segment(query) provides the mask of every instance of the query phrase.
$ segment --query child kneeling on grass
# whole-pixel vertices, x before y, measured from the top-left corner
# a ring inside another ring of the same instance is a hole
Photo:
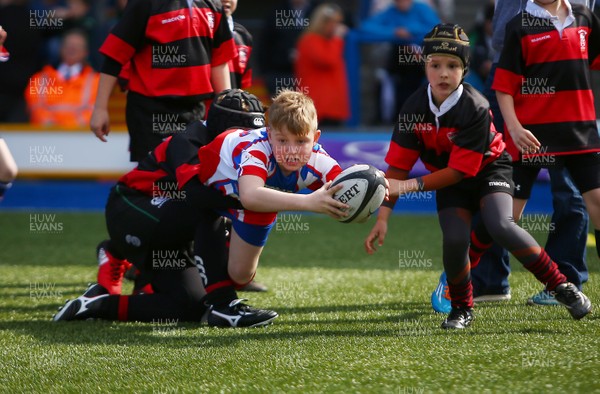
[[[346,216],[347,206],[331,197],[344,186],[329,187],[330,183],[342,170],[317,142],[321,132],[317,128],[317,114],[312,100],[305,94],[284,90],[275,99],[269,110],[269,127],[256,129],[229,129],[206,145],[193,149],[192,140],[204,135],[181,134],[171,137],[160,145],[134,170],[122,177],[107,203],[107,227],[119,258],[128,258],[149,280],[155,294],[110,295],[106,289],[95,283],[81,296],[65,305],[54,317],[55,321],[95,318],[130,321],[154,321],[158,319],[176,319],[180,321],[206,321],[210,326],[231,327],[267,325],[279,315],[274,311],[252,308],[238,298],[235,289],[249,282],[254,277],[261,252],[279,211],[310,211],[327,214],[336,218]],[[229,252],[226,246],[222,215],[229,217],[233,223]],[[231,113],[231,117],[243,116],[243,108],[252,108],[252,103],[240,96],[242,108]],[[188,256],[187,245],[192,238],[195,242],[195,259]],[[155,196],[155,189],[164,183],[168,192]],[[305,187],[314,191],[309,194],[294,194]]]
[[[469,64],[469,39],[459,25],[443,24],[436,26],[424,39],[425,70],[429,84],[414,93],[401,110],[386,159],[389,166],[386,175],[390,184],[390,201],[384,203],[379,212],[376,223],[364,243],[369,255],[375,251],[375,241],[381,246],[387,233],[387,222],[398,196],[408,192],[437,190],[436,199],[439,221],[443,235],[443,263],[450,291],[452,310],[442,324],[442,328],[466,328],[473,320],[473,301],[469,257],[469,249],[472,215],[480,209],[483,222],[494,239],[509,251],[550,290],[556,292],[556,299],[567,307],[573,318],[580,319],[591,312],[591,303],[586,296],[567,280],[547,254],[529,234],[515,223],[512,217],[514,188],[510,155],[506,154],[501,134],[497,133],[491,121],[489,105],[483,96],[463,80]],[[408,175],[419,156],[431,174],[408,180]]]

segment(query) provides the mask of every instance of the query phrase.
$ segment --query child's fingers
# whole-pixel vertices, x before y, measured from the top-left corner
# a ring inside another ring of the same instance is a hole
[[[347,216],[347,210],[351,208],[350,207],[349,205],[333,199],[335,208],[343,212],[344,212],[345,215],[343,216]]]
[[[531,134],[530,136],[530,140],[532,144],[538,148],[542,145],[541,144],[537,138],[536,139],[535,135]]]
[[[373,234],[369,234],[369,235],[365,241],[364,245],[365,249],[368,254],[371,254],[376,251],[376,248],[374,246],[374,242],[376,237],[377,236]]]
[[[338,210],[342,210],[343,211],[349,209],[350,207],[349,205],[341,202],[333,198],[333,196],[336,192],[342,188],[343,188],[343,185],[337,185],[333,187],[329,187],[331,181],[324,185],[324,186],[330,188],[326,190],[326,192],[330,198],[327,202],[332,206]]]
[[[385,237],[385,233],[381,232],[379,232],[378,235],[378,244],[380,247],[383,246]]]
[[[330,181],[325,184],[325,185],[327,192],[332,196],[337,192],[343,188],[343,184],[339,184],[332,187],[331,186],[332,181]]]
[[[371,232],[367,237],[364,243],[365,249],[368,254],[371,254],[377,250],[375,244],[376,240],[378,246],[382,246],[385,238],[385,234],[377,228],[374,228]]]
[[[522,139],[520,143],[519,144],[522,148],[523,153],[534,153],[538,151],[541,145],[541,144],[533,134],[529,133],[527,133]]]
[[[328,214],[333,217],[337,219],[340,219],[345,218],[348,214],[344,207],[339,208],[335,206],[331,206],[328,211]]]

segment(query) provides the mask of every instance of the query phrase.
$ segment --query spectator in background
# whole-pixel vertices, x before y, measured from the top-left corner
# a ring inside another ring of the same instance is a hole
[[[311,5],[310,9],[315,10],[319,5],[327,3],[332,4],[339,6],[343,15],[343,22],[349,29],[353,29],[355,26],[355,9],[356,7],[350,2],[346,0],[311,0]],[[310,12],[309,16],[311,16],[313,11]]]
[[[263,32],[258,48],[258,57],[260,69],[265,79],[265,83],[270,95],[275,96],[284,88],[295,90],[299,88],[295,82],[293,69],[296,56],[296,47],[298,39],[309,23],[309,16],[312,9],[311,0],[283,0],[272,10],[265,20]]]
[[[3,0],[0,4],[0,23],[6,31],[10,32],[11,39],[6,43],[6,50],[11,54],[11,60],[7,62],[0,62],[0,123],[25,123],[29,121],[24,96],[24,92],[32,75],[41,68],[42,64],[40,56],[41,41],[40,36],[41,31],[30,27],[30,15],[26,0],[15,0],[9,1]]]
[[[420,53],[420,45],[426,33],[430,31],[432,27],[438,24],[440,20],[435,10],[426,4],[409,0],[395,0],[393,4],[383,11],[376,14],[364,21],[361,27],[362,32],[372,37],[398,44],[390,54],[387,69],[378,71],[382,91],[379,108],[382,108],[382,119],[383,123],[389,123],[400,110],[406,99],[424,82],[424,72],[421,60],[417,60]],[[390,88],[394,90],[394,94],[385,94]]]
[[[88,51],[87,36],[82,30],[71,30],[64,34],[60,50],[60,64],[56,67],[48,65],[31,77],[29,85],[26,89],[25,96],[32,124],[39,126],[59,126],[67,128],[79,128],[87,126],[90,120],[98,85],[99,75],[87,63]]]
[[[88,40],[92,35],[96,25],[96,21],[91,14],[91,7],[90,0],[33,0],[30,5],[33,12],[34,28],[40,29],[44,38],[43,51],[44,62],[48,64],[56,64],[61,61],[60,56],[62,37],[66,31],[70,31],[76,29],[82,30]]]
[[[343,37],[348,29],[343,23],[343,14],[341,8],[335,4],[326,3],[317,7],[311,17],[308,29],[299,39],[297,47],[297,56],[295,64],[295,74],[301,89],[313,99],[319,118],[319,126],[327,125],[338,126],[349,117],[348,84],[344,59],[344,44]]]
[[[128,0],[100,0],[92,2],[92,9],[91,13],[96,21],[95,27],[91,36],[90,45],[91,52],[90,57],[90,63],[96,70],[100,70],[104,59],[103,55],[99,51],[102,44],[113,28],[121,18],[128,1]]]
[[[229,69],[232,89],[248,89],[252,84],[252,70],[250,62],[252,51],[253,41],[252,36],[244,26],[234,21],[232,15],[237,8],[238,0],[222,0],[223,10],[233,37],[238,54],[237,57],[229,61]]]
[[[454,22],[455,12],[455,0],[425,0],[423,1],[433,8],[437,10],[438,14],[445,23],[449,23]]]
[[[11,182],[16,178],[17,172],[17,166],[9,149],[4,140],[0,137],[0,199],[1,201],[6,190],[11,187]],[[3,45],[6,39],[7,35],[6,31],[0,25],[0,62],[4,62],[8,61],[9,57],[8,51],[6,51]]]
[[[495,51],[492,45],[492,37],[493,31],[492,24],[495,4],[493,0],[485,5],[483,12],[483,20],[477,23],[470,34],[470,38],[472,43],[471,51],[472,53],[471,70],[478,78],[481,85],[487,80],[492,66],[495,55]]]
[[[364,32],[369,34],[374,37],[395,41],[401,40],[416,45],[420,45],[426,33],[439,22],[439,18],[435,10],[431,7],[423,3],[417,2],[413,0],[394,0],[394,3],[384,10],[372,16],[363,22],[361,29]]]

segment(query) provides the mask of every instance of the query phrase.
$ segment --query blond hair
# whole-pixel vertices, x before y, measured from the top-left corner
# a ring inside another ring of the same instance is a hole
[[[312,99],[303,93],[285,89],[280,92],[273,100],[272,104],[267,111],[269,126],[277,130],[282,130],[284,127],[291,133],[298,136],[303,136],[312,131],[316,131],[318,126],[317,119],[317,113]]]
[[[334,19],[343,20],[343,13],[341,8],[337,4],[331,3],[323,3],[316,8],[311,15],[309,27],[308,27],[307,31],[322,35],[325,25],[330,21]]]

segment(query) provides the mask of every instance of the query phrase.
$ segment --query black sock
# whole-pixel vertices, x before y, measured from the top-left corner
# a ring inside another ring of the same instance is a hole
[[[211,305],[218,306],[218,307],[228,305],[232,301],[238,298],[237,294],[233,286],[224,286],[226,287],[221,287],[212,291],[205,296],[204,299],[205,304]]]
[[[118,320],[119,307],[120,295],[109,295],[108,297],[104,297],[97,301],[98,303],[97,307],[96,317],[106,320]]]

